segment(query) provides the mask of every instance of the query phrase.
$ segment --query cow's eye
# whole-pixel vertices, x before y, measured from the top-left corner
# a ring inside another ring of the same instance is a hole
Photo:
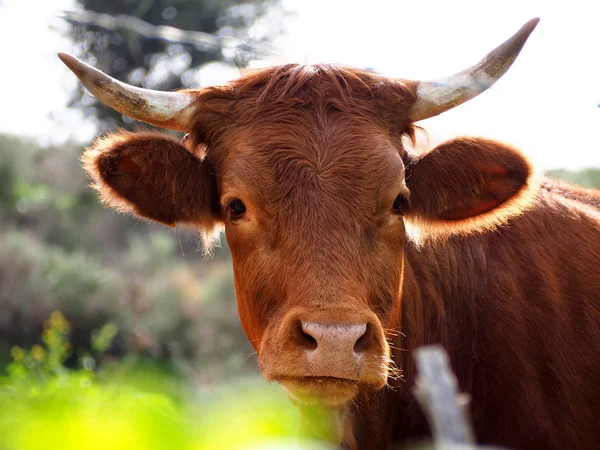
[[[402,195],[398,195],[394,201],[393,206],[393,211],[394,213],[402,215],[404,211],[404,210],[408,204],[408,201],[406,197]]]
[[[231,220],[235,220],[239,219],[243,216],[246,211],[246,207],[242,201],[238,199],[233,199],[229,204],[229,208]]]

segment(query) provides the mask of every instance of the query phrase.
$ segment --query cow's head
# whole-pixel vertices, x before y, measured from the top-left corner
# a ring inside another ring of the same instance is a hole
[[[187,224],[199,228],[206,236],[223,227],[232,253],[238,306],[242,325],[256,351],[264,378],[280,382],[292,397],[301,402],[319,401],[333,406],[348,403],[360,390],[384,388],[391,368],[389,338],[400,322],[407,222],[432,236],[443,236],[494,227],[521,210],[526,201],[532,168],[517,150],[481,139],[456,139],[419,156],[403,147],[403,137],[413,137],[413,123],[445,111],[483,92],[505,72],[516,57],[538,20],[533,20],[473,68],[436,82],[393,80],[363,71],[323,66],[288,65],[251,72],[225,86],[165,93],[145,90],[120,83],[68,55],[59,55],[90,91],[103,102],[128,116],[162,127],[190,133],[185,143],[155,132],[117,133],[97,140],[84,154],[85,167],[107,205],[166,225]]]

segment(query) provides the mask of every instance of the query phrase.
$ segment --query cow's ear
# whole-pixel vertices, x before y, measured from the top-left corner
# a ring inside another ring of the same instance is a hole
[[[219,210],[215,177],[209,164],[193,155],[175,139],[165,134],[149,132],[130,133],[121,131],[98,139],[91,147],[87,148],[82,157],[85,170],[93,181],[93,186],[100,192],[102,201],[109,206],[117,210],[134,214],[172,227],[177,223],[185,223],[199,226],[205,233],[209,233],[219,221]]]
[[[408,164],[406,170],[406,183],[411,193],[410,206],[405,214],[407,221],[412,223],[429,235],[440,236],[455,234],[462,234],[485,229],[494,229],[516,215],[520,214],[531,204],[535,192],[534,171],[528,160],[517,150],[505,144],[480,138],[458,138],[442,144]]]

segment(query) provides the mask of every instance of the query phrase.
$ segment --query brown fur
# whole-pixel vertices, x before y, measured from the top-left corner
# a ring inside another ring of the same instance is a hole
[[[600,256],[600,193],[546,180],[539,185],[527,159],[511,146],[479,138],[459,138],[443,144],[421,156],[403,147],[402,136],[413,137],[413,126],[408,119],[416,85],[361,71],[324,66],[289,65],[250,73],[229,85],[195,92],[197,113],[186,147],[160,134],[118,134],[99,141],[85,153],[85,167],[108,205],[171,225],[178,222],[195,223],[205,231],[223,224],[232,253],[238,306],[242,325],[258,353],[261,370],[266,379],[304,381],[311,371],[293,337],[299,318],[326,323],[367,323],[372,331],[364,371],[352,388],[359,394],[338,411],[340,441],[349,448],[384,449],[428,434],[428,428],[410,392],[415,378],[412,352],[417,346],[436,343],[446,346],[462,390],[472,394],[472,418],[480,442],[522,449],[599,448],[600,441],[600,277],[597,273]],[[231,199],[241,199],[247,207],[243,219],[232,221],[226,210]],[[427,236],[418,246],[407,238],[405,224]],[[409,200],[402,211],[391,211],[398,194]],[[404,377],[391,376],[383,389],[380,382],[396,365]],[[342,389],[341,398],[351,392],[334,380],[330,390]]]

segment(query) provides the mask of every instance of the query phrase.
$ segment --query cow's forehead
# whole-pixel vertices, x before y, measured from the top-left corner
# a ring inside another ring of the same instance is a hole
[[[408,111],[416,99],[411,89],[400,80],[392,80],[365,71],[327,66],[309,66],[285,65],[251,72],[227,85],[215,87],[197,92],[196,113],[192,127],[195,144],[206,144],[215,151],[211,158],[217,161],[223,159],[223,155],[233,148],[240,151],[234,144],[241,141],[251,141],[252,148],[300,148],[305,152],[312,152],[313,160],[322,157],[324,151],[335,150],[340,146],[351,147],[350,151],[361,147],[351,145],[351,141],[361,141],[364,149],[377,144],[376,139],[387,134],[387,139],[397,140],[401,135],[413,133]]]
[[[248,197],[272,211],[301,206],[310,207],[336,207],[331,202],[344,208],[352,208],[354,214],[373,214],[404,188],[404,167],[401,156],[402,149],[390,139],[385,131],[374,124],[353,115],[336,112],[320,116],[309,111],[303,113],[296,111],[283,120],[281,111],[276,114],[279,119],[270,121],[267,114],[262,121],[235,132],[226,149],[227,156],[221,159],[217,172],[222,197]]]

